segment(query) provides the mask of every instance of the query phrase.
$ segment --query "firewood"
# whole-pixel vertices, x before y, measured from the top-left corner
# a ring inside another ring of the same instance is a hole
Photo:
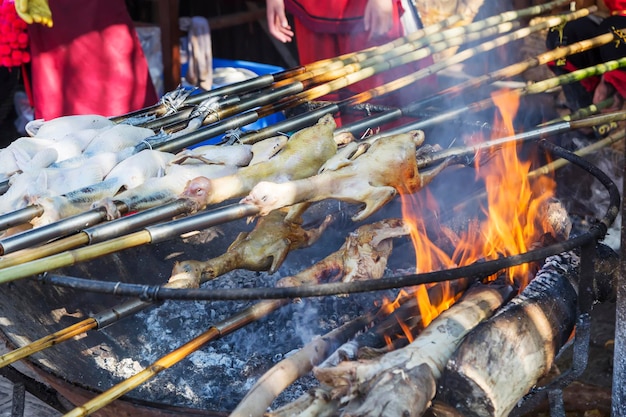
[[[510,286],[476,284],[465,293],[461,300],[442,313],[410,344],[404,348],[386,354],[374,361],[364,361],[344,362],[333,368],[314,368],[314,374],[322,383],[333,387],[333,396],[348,404],[342,416],[420,416],[428,406],[435,393],[437,380],[446,362],[465,334],[490,315],[508,298],[512,291]],[[365,395],[364,399],[358,397]]]
[[[345,324],[321,337],[317,337],[297,352],[275,365],[258,380],[230,415],[230,417],[249,417],[262,416],[265,410],[283,390],[297,379],[310,371],[314,365],[319,363],[330,353],[333,346],[344,341],[348,338],[353,336],[355,332],[361,329],[371,321],[371,315],[364,315]],[[300,406],[292,405],[295,409]],[[307,402],[303,397],[302,401]]]
[[[467,416],[506,416],[522,398],[552,366],[555,356],[571,335],[576,319],[578,256],[570,252],[547,258],[545,264],[528,286],[506,306],[490,319],[470,332],[448,362],[440,382],[437,399],[457,409]]]
[[[330,391],[327,387],[316,387],[300,397],[297,400],[277,409],[272,412],[265,413],[263,417],[289,417],[293,416],[306,417],[329,417],[335,415],[337,408],[337,401],[331,398]]]

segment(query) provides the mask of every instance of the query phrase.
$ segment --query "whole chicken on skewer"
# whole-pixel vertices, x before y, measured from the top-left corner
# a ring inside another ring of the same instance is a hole
[[[103,129],[85,129],[78,131],[69,133],[59,139],[38,137],[22,137],[15,140],[6,147],[0,150],[0,178],[7,178],[16,173],[45,168],[52,165],[75,157],[81,154],[85,148],[91,141]]]
[[[56,221],[63,217],[79,213],[89,208],[94,202],[114,195],[123,189],[132,189],[142,184],[150,178],[164,175],[168,163],[174,158],[173,154],[152,150],[144,150],[121,161],[110,170],[102,180],[92,182],[85,186],[71,190],[63,195],[44,195],[36,199],[30,199],[33,203],[41,205],[44,209],[44,214],[30,222],[36,227]],[[103,153],[92,157],[95,159],[102,155],[111,155],[111,153]]]
[[[337,251],[332,253],[314,265],[295,275],[280,279],[275,286],[281,287],[311,285],[329,281],[339,281],[346,282],[381,278],[387,265],[387,261],[393,249],[392,239],[409,234],[409,229],[400,218],[392,218],[361,226],[355,231],[349,234],[344,243]]]
[[[100,153],[86,162],[88,164],[95,158],[101,158],[107,154],[123,160],[107,176],[105,180],[69,192],[64,195],[48,196],[36,199],[31,199],[31,203],[43,206],[44,213],[30,222],[35,228],[88,210],[93,207],[104,206],[107,210],[108,219],[120,217],[115,201],[122,202],[133,210],[139,210],[161,204],[174,199],[179,195],[190,180],[198,176],[206,176],[212,178],[233,174],[238,167],[224,163],[220,158],[230,149],[235,153],[242,153],[235,148],[244,145],[234,145],[230,147],[221,147],[215,155],[208,157],[217,164],[206,164],[196,160],[197,164],[189,163],[189,155],[194,155],[196,149],[186,151],[184,154],[173,155],[147,149],[132,156],[133,148],[128,148],[116,153]],[[284,135],[267,139],[251,145],[252,163],[256,160],[266,160],[273,156],[286,142]],[[199,150],[207,155],[208,149],[204,148]],[[176,162],[186,162],[182,167]],[[244,151],[251,147],[246,144]]]
[[[286,219],[286,211],[278,210],[265,217],[260,218],[252,231],[241,233],[222,255],[205,261],[187,260],[175,263],[171,277],[184,277],[196,283],[203,281],[214,279],[230,271],[237,269],[244,269],[254,271],[268,271],[273,274],[282,264],[290,251],[312,245],[321,235],[333,219],[330,215],[316,228],[305,230],[301,224],[301,220],[295,221]]]
[[[36,119],[26,124],[25,129],[29,136],[48,138],[60,138],[71,132],[74,132],[85,129],[97,129],[113,127],[116,124],[106,117],[99,115],[73,115],[69,116],[63,116],[46,121],[42,119]]]
[[[249,192],[257,183],[263,180],[285,181],[296,179],[305,178],[315,174],[324,163],[336,153],[337,147],[333,137],[333,133],[336,125],[332,116],[328,114],[319,119],[316,125],[298,131],[290,138],[284,148],[273,157],[268,160],[252,166],[241,168],[235,175],[213,179],[198,177],[191,181],[181,195],[192,200],[198,210],[211,204],[215,204],[229,199],[242,196]]]
[[[424,187],[450,163],[445,162],[426,172],[420,173],[417,166],[416,153],[417,149],[424,141],[423,131],[411,131],[406,133],[381,138],[374,142],[366,152],[352,160],[346,159],[340,163],[335,163],[315,176],[281,183],[265,181],[259,182],[240,203],[252,204],[258,207],[260,215],[265,215],[273,210],[298,203],[319,201],[330,198],[353,203],[364,203],[365,207],[353,217],[353,221],[360,221],[372,214],[392,199],[398,192],[413,193]]]

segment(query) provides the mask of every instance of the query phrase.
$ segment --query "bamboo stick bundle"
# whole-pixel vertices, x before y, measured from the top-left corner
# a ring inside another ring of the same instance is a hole
[[[411,111],[428,106],[434,103],[440,103],[447,99],[458,96],[467,90],[515,76],[540,65],[544,65],[555,60],[601,46],[613,41],[614,37],[613,33],[608,33],[589,39],[574,43],[552,50],[545,52],[533,57],[481,76],[473,77],[464,82],[450,87],[434,95],[419,101],[411,106]]]
[[[203,122],[207,126],[221,120],[260,106],[266,106],[264,112],[268,114],[294,106],[303,101],[309,101],[363,80],[381,72],[423,59],[435,52],[441,51],[460,44],[468,40],[473,41],[499,33],[508,32],[520,24],[516,22],[506,22],[495,26],[489,26],[479,31],[469,31],[465,37],[455,36],[447,39],[445,31],[411,43],[406,43],[379,55],[375,55],[359,63],[350,64],[334,71],[326,71],[312,78],[294,82],[267,91],[263,91],[249,98],[234,105],[219,109],[215,112],[209,114]],[[477,27],[483,27],[482,22],[476,22]],[[280,105],[274,105],[282,100],[287,100]]]
[[[531,85],[512,90],[504,89],[495,92],[494,94],[515,94],[522,96],[542,93],[558,86],[580,81],[588,77],[600,75],[606,72],[626,66],[626,58],[622,58],[617,60],[608,61],[604,63],[578,70],[573,72],[537,82]],[[428,119],[407,124],[400,127],[387,130],[384,135],[394,134],[415,129],[424,129],[459,117],[466,112],[477,112],[493,107],[493,98],[487,98],[469,105],[452,110],[432,117]],[[597,119],[598,123],[590,126],[580,126],[571,128],[592,127],[601,124],[609,123],[616,120],[607,120]],[[375,140],[383,135],[379,133],[368,138],[370,140]]]
[[[409,115],[417,109],[427,106],[434,102],[439,102],[446,97],[455,96],[468,89],[516,75],[529,68],[563,56],[567,56],[609,42],[613,35],[603,35],[599,37],[584,41],[551,51],[483,76],[473,78],[462,84],[448,88],[432,96],[408,105],[400,109],[395,109],[371,116],[353,124],[339,128],[338,132],[351,132],[355,134],[369,126],[373,126],[395,120],[405,114]],[[475,54],[493,49],[500,45],[511,41],[518,36],[526,36],[525,31],[529,29],[522,29],[519,33],[504,36],[498,41],[488,42],[483,45],[466,50],[462,54],[440,62],[436,66],[423,69],[421,74],[416,74],[412,77],[421,79],[449,66],[467,59]],[[298,116],[299,120],[287,120],[265,128],[257,132],[251,132],[243,135],[240,140],[244,143],[253,143],[276,134],[276,132],[285,131],[305,125],[318,115],[315,111],[309,115],[305,114]],[[363,101],[364,97],[346,99],[336,104],[327,105],[326,110],[333,113],[347,107]],[[534,27],[534,30],[542,30],[542,27]],[[385,93],[374,93],[378,95]]]
[[[273,82],[282,82],[298,76],[308,71],[333,65],[337,61],[356,62],[369,53],[376,53],[375,47],[316,62],[277,73],[262,76],[226,86],[197,95],[187,97],[183,101],[194,105],[213,96],[236,94],[270,86]],[[505,12],[489,20],[490,24],[498,19],[498,23],[516,20],[545,13],[567,3],[567,0],[555,0],[544,4],[530,7],[521,10]],[[130,117],[136,117],[145,114],[162,114],[167,108],[166,103],[158,103],[153,106],[113,118],[115,122],[120,122]],[[437,24],[426,27],[426,34],[432,31],[437,31],[453,24],[459,20],[459,16],[452,16]],[[392,45],[388,44],[383,45],[383,48],[390,48],[403,41],[395,41],[398,43]],[[425,35],[419,33],[412,38]]]
[[[318,98],[367,78],[377,73],[425,58],[435,51],[443,50],[468,41],[473,41],[489,36],[511,30],[516,24],[509,22],[508,18],[503,19],[506,13],[492,17],[499,21],[506,21],[496,26],[487,25],[488,19],[467,25],[471,28],[463,39],[458,36],[447,39],[444,32],[440,35],[444,40],[407,53],[411,48],[409,43],[405,48],[397,48],[397,52],[393,50],[387,55],[371,58],[359,64],[350,65],[332,74],[335,79],[313,87],[311,85],[328,77],[327,75],[301,82],[293,83],[268,92],[261,93],[258,97],[221,110],[208,116],[203,123],[210,126],[205,130],[201,129],[194,135],[185,135],[166,145],[165,150],[176,149],[190,145],[201,138],[224,132],[226,130],[214,130],[219,121],[226,117],[231,122],[230,127],[239,127],[276,112],[281,111]],[[579,18],[588,14],[593,7],[551,19],[528,28],[521,29],[513,34],[498,39],[455,55],[414,73],[356,95],[341,102],[341,107],[362,103],[376,97],[396,91],[447,67],[453,63],[461,62],[481,52],[487,51],[535,32],[561,23],[562,19],[569,20]],[[241,113],[259,106],[261,107],[249,113]],[[240,122],[232,117],[238,114],[242,117]],[[327,111],[335,112],[339,109],[328,108]],[[438,35],[432,35],[429,40],[436,39]],[[480,31],[475,31],[475,28],[484,28]],[[458,28],[448,30],[453,31]]]

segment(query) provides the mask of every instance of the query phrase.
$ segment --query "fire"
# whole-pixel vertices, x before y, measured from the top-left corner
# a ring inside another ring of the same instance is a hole
[[[401,194],[404,221],[409,225],[416,256],[416,271],[420,273],[467,265],[480,260],[491,260],[528,251],[544,232],[537,224],[538,215],[544,202],[554,195],[555,186],[553,180],[545,177],[531,184],[528,177],[532,162],[520,160],[515,142],[483,155],[484,160],[477,159],[476,178],[484,182],[486,191],[486,204],[483,208],[484,219],[471,222],[466,231],[458,236],[455,251],[449,255],[432,242],[426,229],[426,212],[437,212],[437,203],[425,189],[415,194]],[[413,288],[410,295],[417,298],[423,326],[427,326],[440,312],[448,308],[458,295],[451,291],[447,283],[443,283],[443,290],[444,296],[439,300],[431,300],[428,295],[428,287],[423,285]],[[502,92],[492,97],[500,113],[495,122],[496,132],[505,132],[506,136],[514,135],[513,120],[519,106],[519,97],[513,92]],[[522,288],[529,282],[529,265],[521,265],[507,270],[507,279]]]

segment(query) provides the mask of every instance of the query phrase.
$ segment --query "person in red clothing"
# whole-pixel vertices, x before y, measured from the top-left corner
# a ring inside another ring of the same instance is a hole
[[[557,75],[564,74],[575,70],[626,57],[626,0],[604,0],[604,4],[608,10],[609,16],[603,19],[595,15],[567,23],[561,30],[555,29],[549,32],[546,41],[547,49],[553,49],[559,46],[573,43],[609,32],[615,34],[615,40],[601,47],[576,54],[549,64],[549,68]],[[563,86],[567,102],[572,111],[600,102],[613,96],[613,104],[606,112],[615,111],[622,108],[626,94],[626,69],[617,69],[605,73],[599,77],[589,77],[580,82]]]
[[[30,43],[32,99],[36,118],[50,119],[65,115],[84,114],[98,114],[106,116],[121,115],[156,103],[158,97],[150,78],[148,65],[125,4],[124,0],[48,0],[22,0],[17,0],[15,6],[18,13],[27,23]]]
[[[400,0],[266,0],[267,10],[267,17],[270,33],[281,42],[290,42],[295,36],[297,43],[299,59],[301,65],[333,57],[389,42],[404,35],[400,17],[403,12]],[[415,64],[405,65],[399,68],[381,73],[346,88],[339,97],[347,96],[370,89],[400,77],[432,63],[432,59],[426,58]],[[402,91],[409,94],[394,94],[384,100],[384,104],[395,105],[414,100],[435,91],[434,79],[420,81],[411,89]],[[286,17],[286,11],[294,16],[294,32]]]

